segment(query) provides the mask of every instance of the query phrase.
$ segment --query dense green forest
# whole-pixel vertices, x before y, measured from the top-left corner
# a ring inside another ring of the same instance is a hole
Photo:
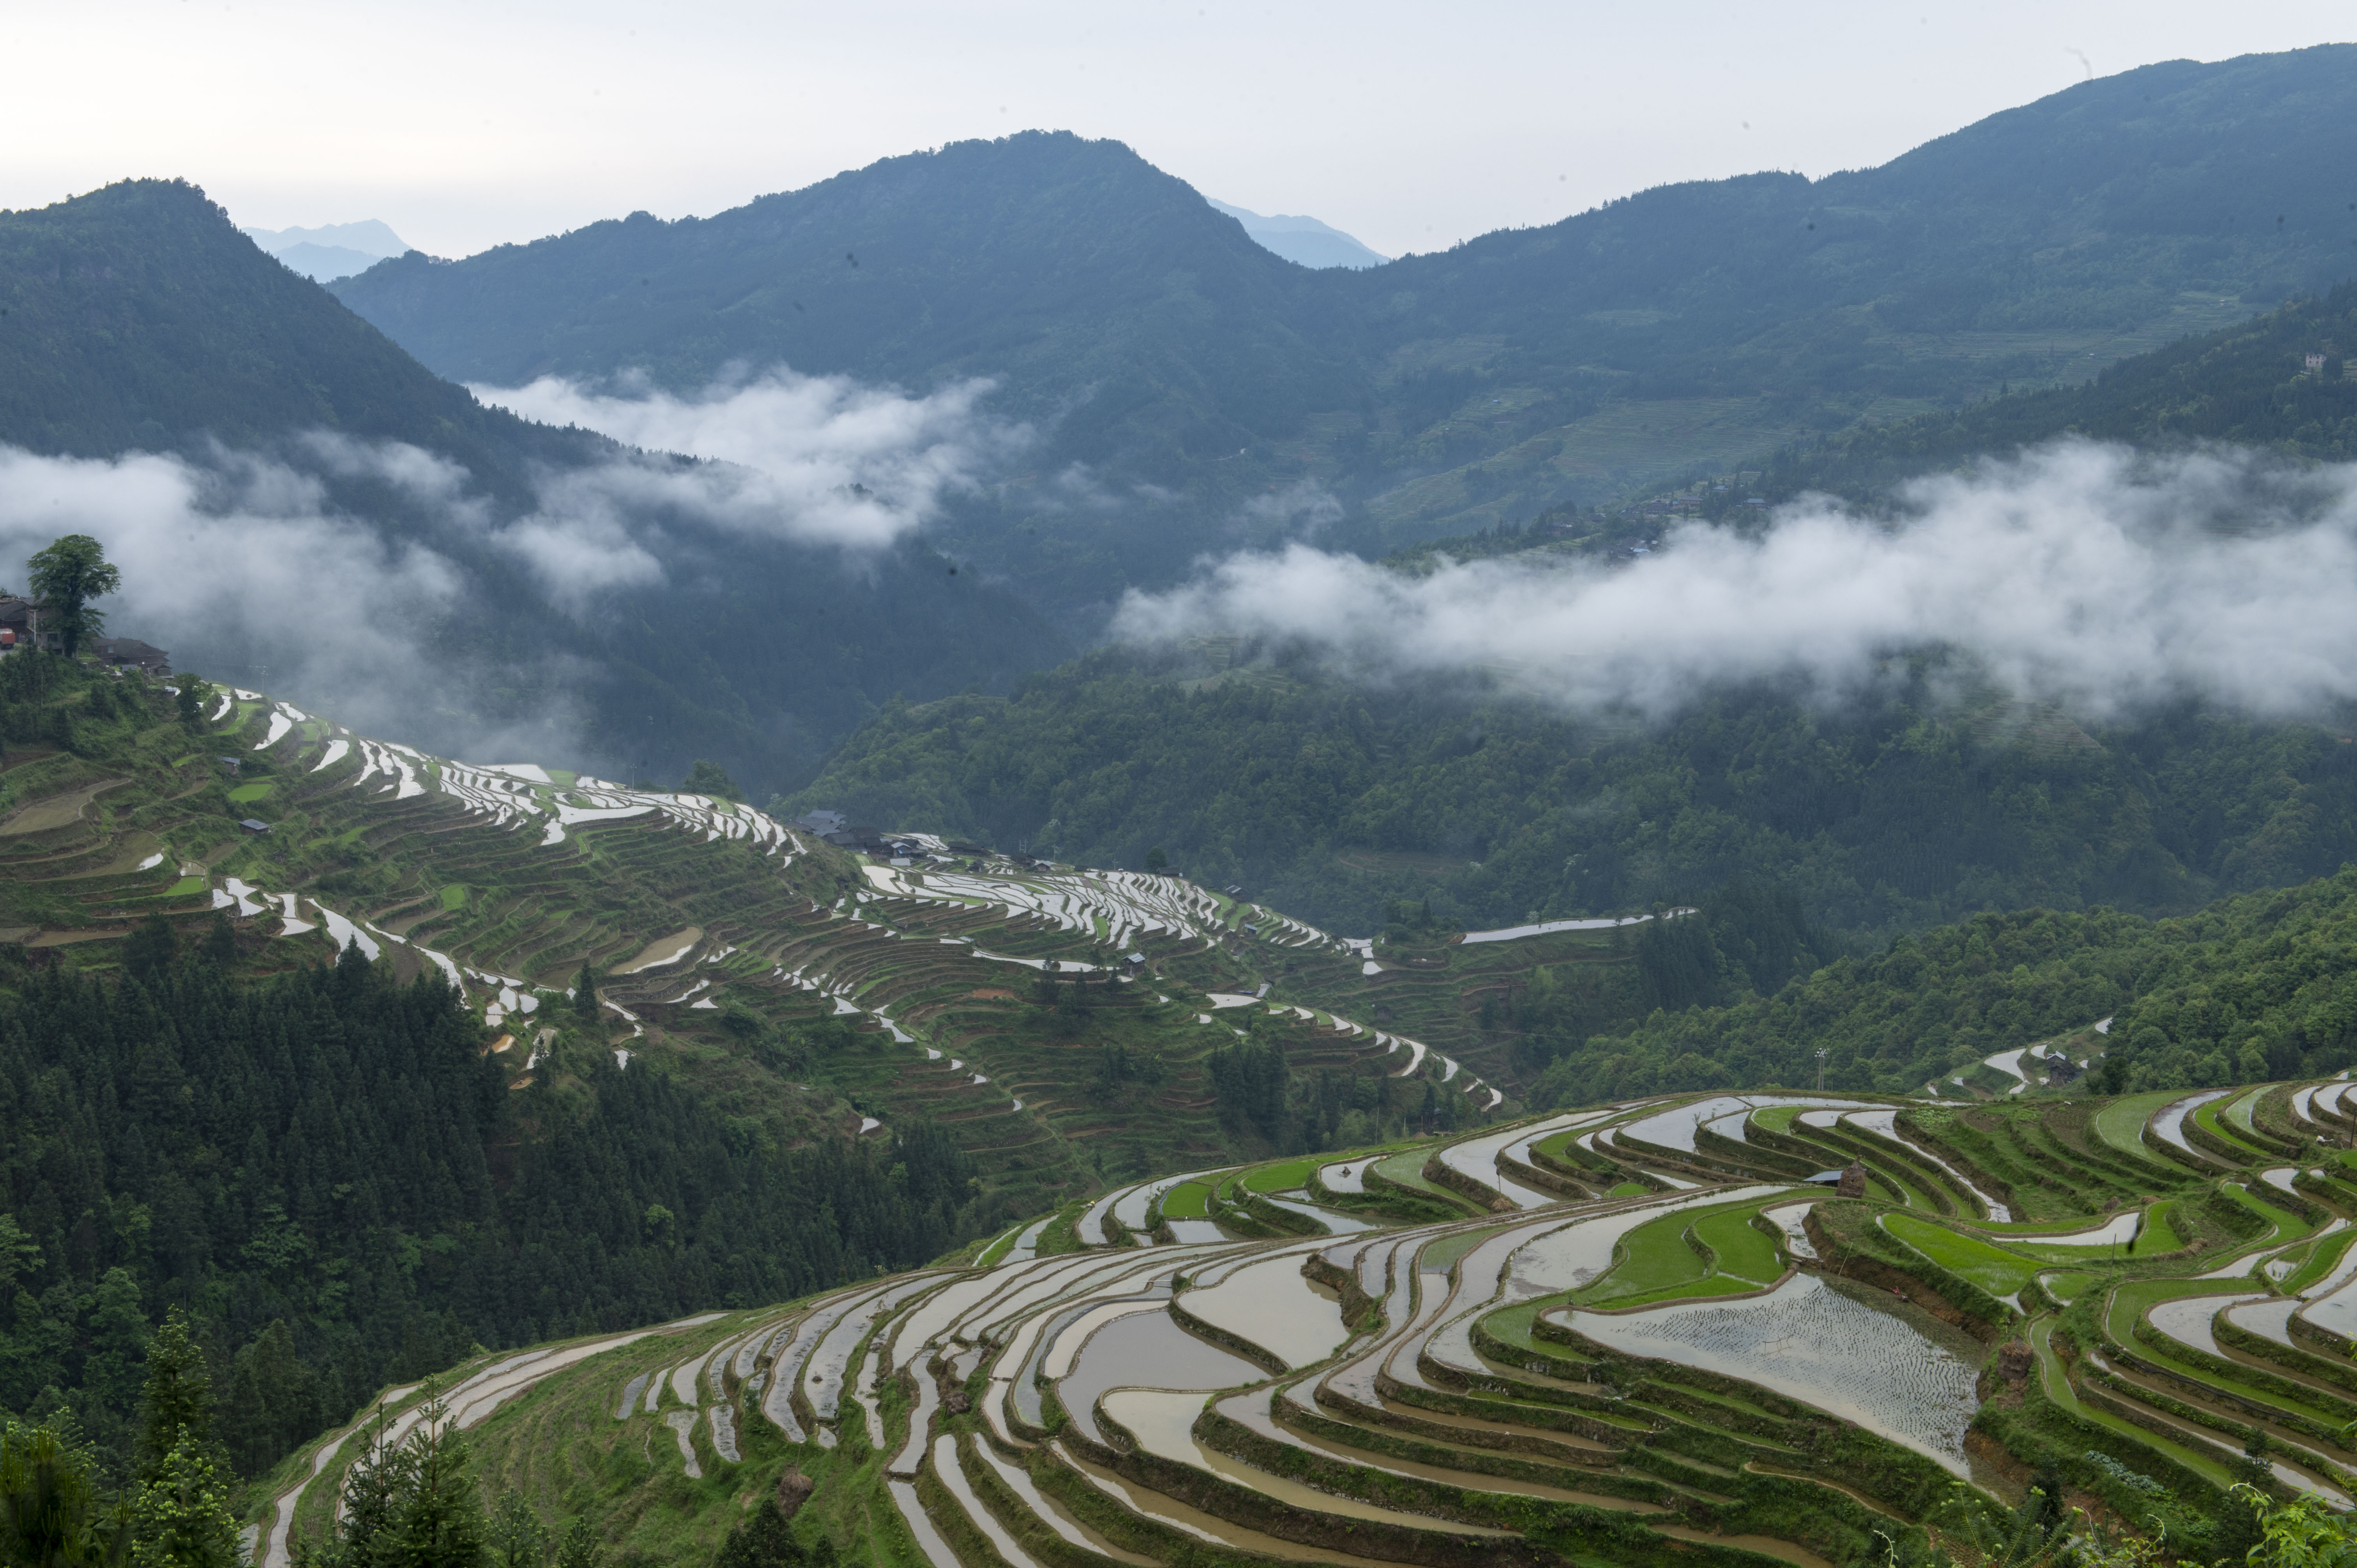
[[[1672,496],[1686,497],[1693,515],[1715,522],[1755,527],[1763,515],[1755,502],[1775,504],[1812,492],[1830,494],[1872,512],[1897,513],[1902,486],[1928,476],[1960,472],[2067,437],[2120,443],[2155,453],[2180,452],[2212,444],[2247,447],[2294,460],[2344,461],[2357,455],[2357,378],[2346,373],[2345,346],[2357,340],[2357,284],[2342,283],[2321,296],[2300,297],[2260,317],[2111,364],[2087,382],[2016,390],[2006,387],[1965,407],[1858,427],[1781,448],[1746,476],[1693,477],[1631,505],[1562,506],[1526,521],[1400,547],[1383,559],[1393,569],[1421,576],[1448,560],[1462,563],[1529,552],[1599,553],[1658,532]]]
[[[325,292],[259,250],[203,192],[182,181],[129,180],[44,209],[0,213],[0,443],[44,454],[176,453],[231,513],[259,459],[287,470],[294,495],[312,490],[323,517],[365,523],[391,559],[423,551],[456,577],[458,592],[411,638],[434,650],[431,691],[389,705],[383,671],[341,671],[317,660],[315,646],[278,635],[282,618],[168,594],[155,575],[130,584],[142,624],[123,628],[171,650],[179,666],[305,702],[423,746],[465,754],[491,735],[546,732],[566,760],[618,776],[678,777],[700,755],[769,789],[805,779],[834,741],[892,695],[1004,689],[1017,672],[1066,657],[1071,643],[1005,586],[991,586],[916,539],[856,558],[746,533],[587,489],[566,493],[558,510],[608,507],[655,542],[664,575],[592,616],[554,601],[522,559],[493,539],[498,526],[537,514],[544,493],[612,467],[678,474],[684,461],[634,453],[585,431],[550,429],[480,405],[462,388],[439,379]],[[464,469],[456,493],[393,479],[418,471],[414,454],[376,469],[311,440],[317,432],[421,448]],[[219,548],[225,556],[246,537],[225,514]]]
[[[1646,427],[1675,428],[1711,403],[1715,445],[1763,453],[1790,432],[1975,398],[2003,381],[2076,381],[2110,360],[2334,283],[2357,261],[2357,218],[2344,176],[2357,131],[2357,47],[2333,46],[2210,64],[2174,60],[2083,83],[1943,136],[1878,167],[1811,178],[1780,172],[1657,187],[1568,218],[1360,271],[1309,272],[1265,252],[1190,188],[1117,144],[1036,132],[900,156],[712,216],[665,222],[641,213],[448,263],[412,252],[334,285],[339,295],[444,375],[508,385],[547,373],[598,379],[632,367],[672,387],[699,387],[736,360],[919,385],[980,374],[998,382],[994,406],[1038,425],[1044,444],[1024,472],[964,510],[957,545],[1058,607],[1085,607],[1129,583],[1168,580],[1211,538],[1265,531],[1286,509],[1266,492],[1315,478],[1344,503],[1329,537],[1373,550],[1618,494],[1647,462],[1674,473],[1695,457]],[[1652,411],[1600,448],[1585,422],[1620,404]]]
[[[790,1298],[850,1278],[924,1262],[963,1237],[970,1178],[964,1156],[931,1125],[917,1123],[895,1144],[783,1146],[780,1127],[733,1114],[691,1084],[565,1036],[544,1045],[520,1093],[518,1058],[484,1056],[481,1031],[436,972],[405,986],[349,948],[340,961],[257,983],[236,979],[237,940],[223,919],[189,951],[157,920],[126,944],[120,981],[27,963],[13,946],[0,1028],[0,1408],[35,1418],[68,1410],[113,1466],[125,1464],[148,1338],[168,1308],[183,1308],[208,1353],[220,1395],[220,1437],[236,1471],[250,1477],[389,1382],[436,1371],[484,1346],[496,1348]]]
[[[2110,1020],[2107,1052],[2088,1085],[2096,1094],[2201,1087],[2328,1074],[2357,1063],[2357,866],[2295,887],[2246,894],[2190,915],[2155,922],[2111,908],[1996,912],[1894,940],[1876,956],[1840,959],[1764,996],[1746,992],[1729,1004],[1654,1014],[1637,1028],[1588,1036],[1544,977],[1515,1001],[1510,1023],[1533,1041],[1532,1054],[1555,1053],[1532,1094],[1541,1107],[1675,1090],[1813,1084],[1818,1048],[1827,1048],[1826,1087],[1913,1094],[1992,1054]],[[1742,972],[1730,954],[1704,954],[1718,985],[1737,989]]]
[[[1767,689],[1720,692],[1660,727],[1566,714],[1491,690],[1368,688],[1303,668],[1249,663],[1203,680],[1199,666],[1106,650],[1026,682],[1011,699],[968,696],[888,710],[849,740],[819,779],[780,809],[834,806],[893,825],[983,837],[1087,864],[1136,867],[1153,847],[1208,886],[1240,882],[1278,908],[1350,935],[1373,931],[1394,899],[1428,899],[1441,916],[1472,929],[1690,901],[1738,875],[1791,889],[1812,923],[1869,940],[1991,908],[2117,906],[2152,914],[2188,910],[2220,892],[2289,884],[2357,858],[2357,752],[2314,726],[2261,725],[2184,708],[2128,725],[2083,728],[2061,713],[1986,695],[1959,709],[1933,698],[1933,670],[1911,695],[1827,713]]]
[[[464,389],[437,377],[325,292],[261,252],[201,191],[182,179],[126,181],[49,208],[0,213],[0,441],[38,452],[101,456],[129,449],[163,450],[199,435],[243,445],[272,444],[295,432],[314,430],[425,446],[466,467],[479,486],[513,504],[530,501],[530,463],[580,464],[612,451],[612,444],[586,431],[551,429],[478,403]]]
[[[1845,435],[1779,454],[1747,492],[1775,500],[1813,489],[1860,500],[1880,499],[1906,478],[1960,467],[2069,435],[2166,451],[2220,442],[2323,461],[2357,457],[2357,379],[2345,374],[2345,354],[2357,341],[2357,284],[2343,283],[2321,296],[2299,299],[2265,316],[2108,367],[2090,382],[1997,396],[1969,407]]]

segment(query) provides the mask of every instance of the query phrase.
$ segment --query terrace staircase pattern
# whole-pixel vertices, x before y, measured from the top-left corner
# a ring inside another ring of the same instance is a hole
[[[2020,1500],[2021,1458],[2072,1454],[2072,1485],[2098,1492],[2123,1474],[2217,1506],[2238,1477],[2345,1509],[2356,1496],[2357,1183],[2343,1163],[2244,1165],[2217,1176],[2158,1155],[2155,1124],[2191,1096],[2147,1096],[2130,1130],[2088,1103],[2032,1095],[1967,1107],[1858,1095],[1668,1096],[1534,1118],[1444,1141],[1161,1176],[1010,1230],[962,1262],[777,1308],[729,1314],[650,1346],[592,1346],[546,1377],[582,1379],[584,1405],[612,1426],[669,1423],[658,1445],[709,1472],[801,1444],[845,1454],[823,1486],[880,1486],[866,1516],[909,1563],[1024,1565],[1255,1560],[1385,1563],[1847,1562],[1952,1509],[1957,1485],[1992,1509]],[[2338,1084],[2259,1085],[2247,1095],[2249,1147],[2318,1149]],[[941,938],[920,920],[972,918],[912,908],[842,941],[856,951]],[[478,1416],[486,1466],[525,1462],[537,1429]],[[1867,1168],[1867,1196],[1844,1199],[1801,1179],[1834,1158]],[[2068,1161],[2072,1185],[2030,1179]],[[1270,1212],[1297,1227],[1249,1229]],[[791,969],[802,948],[763,955]]]

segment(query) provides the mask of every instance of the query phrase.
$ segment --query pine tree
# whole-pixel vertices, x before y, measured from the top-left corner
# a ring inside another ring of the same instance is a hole
[[[210,922],[206,938],[200,950],[204,959],[217,969],[226,971],[234,964],[237,955],[235,933],[225,912],[216,909]]]
[[[554,1568],[597,1568],[602,1555],[597,1538],[586,1517],[576,1519],[559,1546],[556,1553]]]
[[[550,1545],[550,1532],[521,1493],[511,1488],[503,1493],[491,1514],[488,1534],[490,1545],[489,1561],[492,1568],[541,1568]]]
[[[792,1534],[791,1526],[774,1497],[770,1497],[745,1521],[732,1529],[714,1559],[713,1568],[801,1568],[804,1564],[828,1565],[834,1563],[833,1542],[823,1540],[807,1552]]]
[[[395,1528],[404,1500],[411,1487],[414,1450],[410,1444],[393,1444],[381,1407],[368,1428],[359,1457],[347,1473],[341,1498],[342,1512],[334,1538],[324,1545],[298,1540],[293,1552],[297,1568],[368,1568],[371,1564],[393,1561],[398,1535]]]
[[[164,1455],[152,1478],[137,1489],[131,1509],[131,1563],[134,1568],[237,1568],[242,1560],[236,1521],[228,1506],[230,1487],[202,1444],[184,1429],[179,1441]]]
[[[200,733],[204,725],[204,717],[210,700],[215,694],[213,688],[202,679],[191,674],[182,674],[176,698],[176,713],[180,724],[191,734]]]
[[[214,1460],[227,1480],[226,1468],[210,1452],[213,1445],[213,1401],[203,1352],[190,1335],[184,1311],[177,1305],[168,1310],[148,1349],[146,1375],[139,1414],[134,1458],[140,1485],[153,1484],[162,1477],[165,1462],[185,1442],[194,1442],[198,1450]]]
[[[156,983],[168,969],[175,954],[176,941],[172,927],[161,915],[151,917],[134,931],[124,944],[123,963],[125,971],[150,984]]]
[[[409,1468],[410,1486],[395,1522],[396,1561],[405,1568],[480,1568],[485,1554],[487,1528],[473,1474],[471,1456],[464,1438],[448,1417],[448,1405],[437,1399],[428,1402],[406,1443],[414,1454]]]
[[[124,1523],[119,1512],[111,1517],[101,1506],[96,1485],[94,1456],[70,1432],[51,1423],[29,1428],[12,1421],[0,1434],[0,1562],[27,1568],[72,1568],[76,1564],[103,1563],[113,1558]]]

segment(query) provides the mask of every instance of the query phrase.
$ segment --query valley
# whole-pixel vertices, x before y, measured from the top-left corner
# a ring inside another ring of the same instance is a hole
[[[2340,1562],[2357,1540],[2357,44],[2066,72],[1816,175],[1765,168],[1769,111],[1679,178],[1416,254],[1442,210],[1348,233],[1219,204],[1130,143],[935,104],[825,138],[801,57],[760,108],[761,185],[502,167],[488,108],[331,161],[361,212],[243,210],[265,179],[188,126],[163,147],[196,160],[0,215],[0,1568],[2125,1568]],[[460,145],[502,231],[544,238],[429,255]],[[591,83],[599,119],[719,108]],[[690,6],[622,47],[652,61],[705,26]],[[1318,174],[1275,142],[1255,202]],[[1112,12],[1038,58],[1078,65]]]

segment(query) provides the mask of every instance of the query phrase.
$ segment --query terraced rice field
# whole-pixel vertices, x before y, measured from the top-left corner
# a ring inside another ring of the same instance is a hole
[[[77,757],[12,758],[10,787],[26,802],[0,836],[0,894],[61,939],[117,936],[151,913],[193,921],[220,909],[261,968],[326,961],[348,943],[409,977],[437,972],[482,1019],[516,1088],[581,1066],[550,1057],[557,1035],[592,1037],[620,1065],[651,1061],[715,1079],[791,1138],[833,1134],[885,1138],[921,1120],[947,1129],[974,1159],[1007,1222],[1169,1169],[1244,1156],[1250,1144],[1219,1112],[1203,1065],[1243,1003],[1302,1074],[1419,1080],[1395,1090],[1385,1133],[1397,1133],[1430,1080],[1455,1099],[1454,1122],[1511,1109],[1484,1068],[1381,1022],[1405,1011],[1462,1036],[1461,977],[1447,979],[1431,1009],[1396,1009],[1388,999],[1404,983],[1362,975],[1361,949],[1269,909],[1237,905],[1184,881],[937,851],[905,865],[869,865],[737,801],[619,784],[528,763],[436,757],[255,693],[227,693],[213,733],[193,746],[174,725],[153,728],[111,774]],[[1041,1006],[1033,987],[1045,977],[1088,989],[1077,1017]],[[1549,940],[1482,956],[1482,974],[1550,956]],[[1136,1077],[1098,1084],[1099,1055],[1115,1049],[1146,1065]],[[580,1017],[571,992],[585,963],[599,973],[597,1017]],[[113,949],[102,943],[70,956],[103,964]],[[263,818],[267,834],[242,832],[237,815]]]
[[[2270,1486],[2346,1502],[2357,1408],[2357,1169],[2291,1162],[2345,1115],[2338,1082],[2073,1101],[2006,1079],[1985,1102],[1779,1093],[1678,1096],[1523,1119],[1468,1017],[1470,998],[1530,963],[1610,962],[1609,932],[1566,929],[1481,943],[1377,948],[1159,879],[934,850],[908,866],[863,864],[739,804],[509,765],[433,758],[253,694],[232,695],[204,753],[147,757],[113,779],[70,757],[16,761],[11,782],[35,806],[0,843],[0,882],[34,923],[71,929],[224,911],[263,964],[315,962],[343,943],[459,989],[520,1085],[555,1071],[547,1036],[585,1033],[620,1059],[712,1074],[805,1134],[886,1139],[920,1119],[950,1130],[986,1172],[997,1214],[974,1249],[931,1270],[593,1341],[484,1359],[440,1394],[477,1444],[487,1485],[587,1501],[616,1552],[705,1561],[747,1498],[801,1470],[840,1550],[872,1563],[1078,1568],[1083,1562],[1580,1563],[1857,1563],[1877,1552],[1875,1530],[1915,1531],[1958,1479],[2003,1503],[2037,1463],[2125,1510],[2137,1505],[2087,1453],[2162,1481],[2189,1518],[2214,1510],[2255,1434],[2267,1436]],[[1285,1159],[1222,1118],[1204,1063],[1249,1022],[1295,1069],[1450,1096],[1459,1133]],[[265,1568],[324,1526],[354,1444],[333,1439],[289,1460],[255,1524]],[[225,797],[253,785],[271,833],[241,837]],[[567,992],[585,961],[603,975],[594,1025]],[[1810,1179],[1854,1165],[1867,1196],[1845,1200]],[[805,1041],[791,1079],[750,1041]],[[385,1396],[394,1423],[426,1419],[425,1390]]]
[[[2255,1431],[2266,1434],[2268,1484],[2345,1508],[2357,1489],[2345,1433],[2356,1419],[2357,1230],[2315,1169],[2144,1162],[2104,1135],[2084,1106],[2023,1099],[1938,1112],[1859,1102],[1737,1107],[1744,1137],[1698,1135],[1730,1114],[1719,1096],[1598,1108],[1353,1157],[1208,1166],[1116,1187],[1067,1220],[1080,1251],[1040,1255],[1035,1219],[988,1243],[989,1266],[948,1266],[778,1307],[486,1366],[451,1397],[476,1433],[488,1479],[548,1472],[556,1421],[604,1435],[561,1442],[637,1453],[685,1485],[744,1491],[790,1464],[815,1480],[826,1518],[859,1520],[861,1560],[924,1568],[1187,1560],[1449,1563],[1503,1550],[1517,1562],[1651,1563],[1705,1548],[1716,1562],[1851,1563],[1871,1555],[1878,1531],[1912,1531],[1961,1485],[1996,1506],[2020,1500],[2021,1444],[2099,1498],[2122,1473],[2159,1477],[2191,1520],[2220,1507]],[[2077,1212],[2050,1194],[2040,1218],[1994,1221],[1922,1161],[1925,1150],[2006,1207],[2025,1201],[2014,1179],[2081,1149]],[[1808,1166],[1838,1147],[1911,1197],[1843,1199],[1778,1172],[1713,1170],[1713,1162]],[[299,1530],[350,1455],[325,1449],[290,1463],[281,1514]],[[1293,1200],[1297,1234],[1236,1235],[1222,1222],[1316,1177],[1318,1202]],[[1560,1164],[1566,1190],[1513,1201],[1514,1171],[1548,1173]],[[2105,1196],[2131,1171],[2160,1201],[2133,1208]],[[1207,1226],[1200,1240],[1156,1244],[1146,1222]]]

